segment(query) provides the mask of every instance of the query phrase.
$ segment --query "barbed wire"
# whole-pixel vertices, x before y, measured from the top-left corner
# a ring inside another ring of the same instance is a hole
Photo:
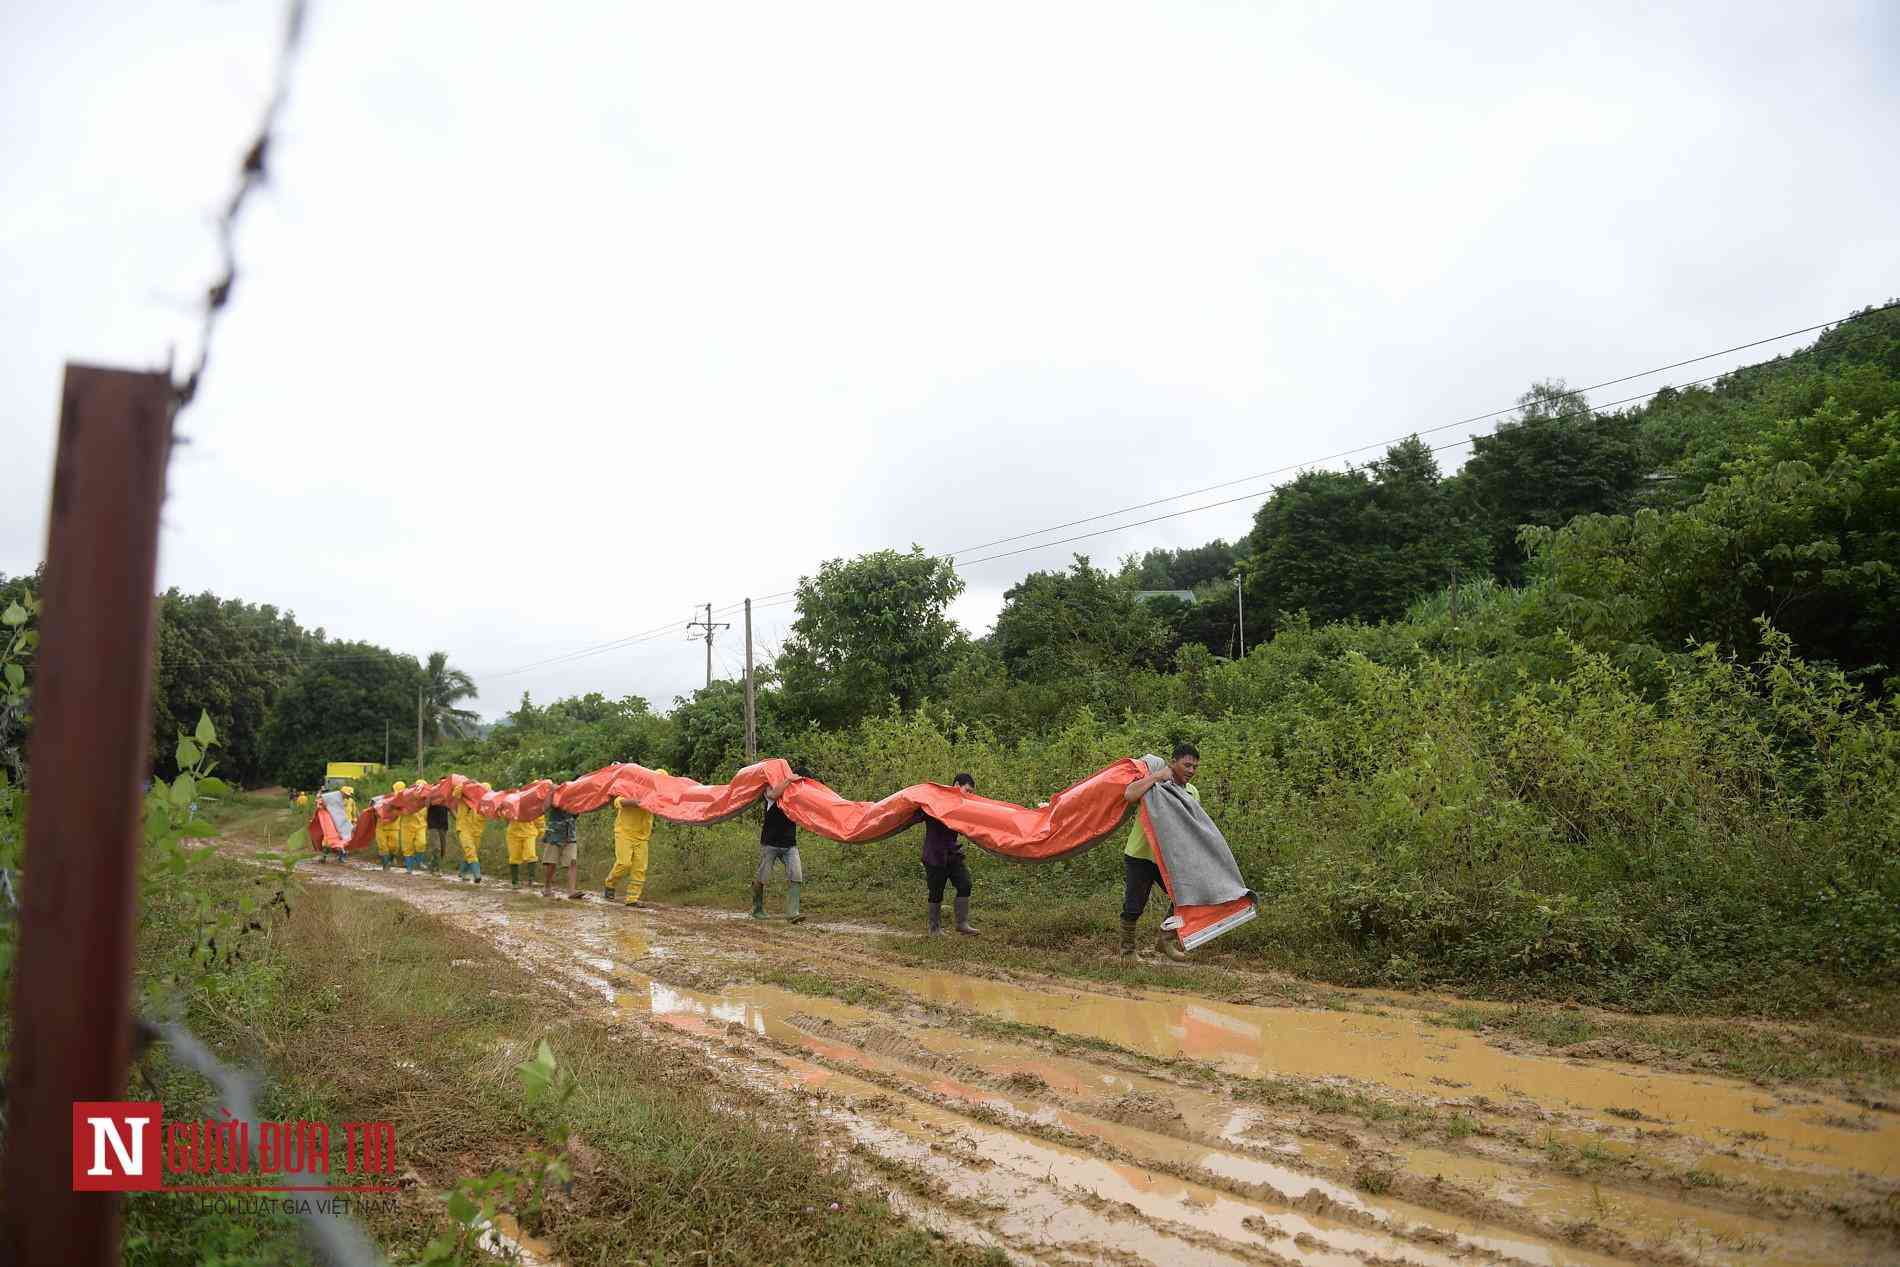
[[[174,387],[174,417],[194,400],[209,361],[215,327],[230,299],[238,277],[235,237],[238,222],[249,199],[267,181],[269,154],[279,116],[287,100],[290,75],[302,37],[306,12],[305,0],[291,0],[287,7],[283,39],[280,46],[273,90],[256,133],[239,164],[236,184],[217,222],[217,239],[222,265],[221,275],[209,286],[204,300],[198,352],[190,374]]]
[[[144,1042],[163,1040],[180,1064],[205,1078],[233,1119],[246,1124],[261,1137],[263,1123],[254,1103],[255,1078],[221,1062],[189,1029],[179,1022],[154,1023],[135,1018],[135,1037]],[[309,1242],[332,1267],[382,1267],[385,1261],[355,1220],[332,1213],[318,1214],[314,1202],[297,1202],[298,1216]],[[289,1189],[312,1189],[321,1187],[313,1173],[286,1174]]]

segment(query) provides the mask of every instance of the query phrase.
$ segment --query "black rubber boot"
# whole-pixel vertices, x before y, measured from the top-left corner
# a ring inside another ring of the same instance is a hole
[[[958,933],[968,935],[975,935],[979,932],[969,923],[969,907],[970,899],[968,895],[957,895],[954,900],[955,926]]]

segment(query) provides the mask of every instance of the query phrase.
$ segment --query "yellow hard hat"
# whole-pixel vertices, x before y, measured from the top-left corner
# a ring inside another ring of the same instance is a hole
[[[396,780],[392,786],[392,792],[399,792],[403,790],[408,786],[407,783],[401,780]]]
[[[341,790],[344,795],[353,795],[354,791],[353,786],[347,784],[342,786]]]

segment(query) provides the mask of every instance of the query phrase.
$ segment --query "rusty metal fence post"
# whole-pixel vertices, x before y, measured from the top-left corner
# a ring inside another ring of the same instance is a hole
[[[72,1191],[72,1102],[123,1098],[129,1059],[141,783],[147,767],[157,537],[175,397],[169,374],[67,365],[51,502],[30,761],[32,807],[28,816],[18,952],[15,962],[5,1153],[0,1158],[0,1260],[24,1264],[104,1265],[119,1261],[120,1204],[116,1196]]]

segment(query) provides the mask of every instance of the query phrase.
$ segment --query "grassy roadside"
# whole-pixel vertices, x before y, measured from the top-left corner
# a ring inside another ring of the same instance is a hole
[[[1646,1015],[1596,1007],[1591,997],[1541,997],[1524,984],[1455,983],[1461,1001],[1408,998],[1406,1006],[1426,1006],[1429,1020],[1512,1041],[1650,1063],[1690,1066],[1763,1082],[1840,1082],[1875,1089],[1900,1087],[1900,999],[1894,993],[1790,977],[1765,983],[1757,994],[1675,1000],[1677,1015]],[[982,938],[887,936],[872,943],[884,956],[921,967],[965,971],[1035,972],[1102,984],[1192,991],[1228,1001],[1353,1008],[1380,1006],[1357,991],[1374,984],[1353,966],[1274,938],[1275,908],[1269,895],[1259,921],[1198,951],[1189,970],[1145,962],[1126,967],[1114,955],[1120,894],[1112,885],[1077,895],[1078,867],[1051,877],[1054,883],[1038,888],[1039,869],[1005,863],[968,849],[975,885],[973,916]],[[804,910],[815,919],[862,920],[922,932],[924,891],[919,867],[863,866],[865,849],[912,855],[920,838],[913,832],[871,846],[844,846],[803,833],[800,844],[807,871]],[[710,828],[656,827],[646,896],[661,902],[730,910],[745,909],[757,853],[757,824],[750,816]],[[609,814],[583,816],[580,877],[583,888],[597,892],[613,860]],[[252,797],[254,808],[233,827],[267,841],[281,841],[291,819]],[[485,877],[506,882],[506,857],[498,826],[491,825],[480,850]],[[784,881],[774,878],[767,909],[781,910]],[[1157,905],[1144,920],[1144,943],[1160,917]],[[1760,1017],[1813,1023],[1761,1025]]]
[[[523,964],[392,899],[313,887],[292,897],[292,909],[247,936],[239,958],[198,977],[174,997],[190,1026],[229,1059],[263,1071],[262,1109],[268,1116],[340,1120],[387,1119],[396,1125],[400,1168],[415,1184],[366,1220],[372,1234],[394,1260],[412,1259],[447,1223],[438,1193],[455,1181],[517,1163],[542,1141],[548,1122],[524,1101],[513,1069],[544,1036],[579,1081],[567,1111],[577,1158],[571,1192],[553,1198],[544,1223],[526,1225],[565,1262],[808,1262],[877,1264],[976,1263],[984,1256],[911,1227],[808,1152],[763,1100],[670,1067],[678,1057],[629,1028],[585,1018]],[[177,1197],[151,1194],[128,1203],[127,1261],[141,1263],[306,1261],[288,1221],[201,1213]],[[150,893],[139,965],[148,987],[184,969],[194,925],[176,894]],[[171,1063],[160,1048],[146,1066],[169,1116],[202,1115],[211,1102],[205,1083]],[[233,895],[272,881],[252,867],[212,859],[199,879]]]

